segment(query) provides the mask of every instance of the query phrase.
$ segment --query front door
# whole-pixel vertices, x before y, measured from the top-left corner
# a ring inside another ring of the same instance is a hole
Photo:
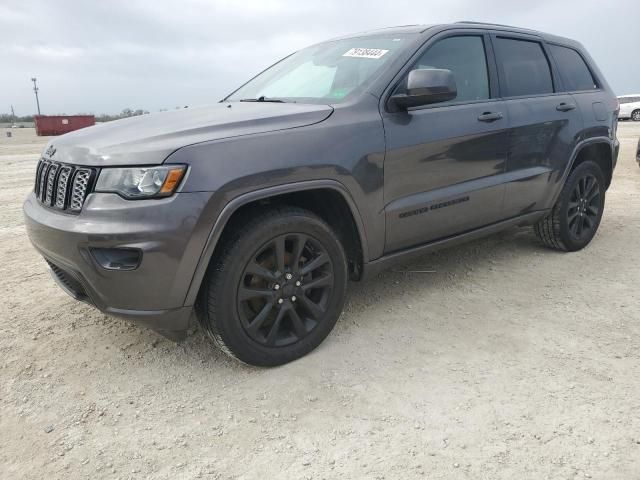
[[[491,58],[489,38],[482,34],[448,34],[431,42],[412,68],[438,68],[451,70],[455,77],[458,95],[452,101],[414,108],[400,112],[382,112],[387,146],[384,168],[385,186],[386,242],[385,253],[392,252],[444,238],[499,221],[503,217],[504,177],[508,145],[507,138],[508,115],[504,102],[496,99],[495,72]],[[395,91],[400,91],[407,84],[401,81]]]

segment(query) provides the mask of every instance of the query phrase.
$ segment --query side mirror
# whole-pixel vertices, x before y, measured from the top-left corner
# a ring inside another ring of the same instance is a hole
[[[403,109],[451,100],[457,97],[457,88],[454,76],[450,70],[444,69],[417,69],[409,72],[407,79],[407,84],[406,93],[393,95],[389,101],[399,109]]]

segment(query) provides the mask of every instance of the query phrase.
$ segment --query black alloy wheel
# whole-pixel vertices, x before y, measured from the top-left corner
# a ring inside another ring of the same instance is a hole
[[[348,274],[346,255],[338,236],[325,221],[313,213],[298,207],[281,206],[268,209],[258,209],[228,226],[227,232],[216,251],[198,302],[198,319],[213,341],[227,354],[246,363],[258,366],[276,366],[300,358],[318,346],[332,330],[343,309]]]
[[[292,233],[278,236],[256,250],[243,272],[238,290],[237,307],[242,325],[249,337],[258,343],[270,347],[281,347],[300,341],[312,331],[324,317],[333,290],[333,265],[331,259],[324,248],[316,239],[301,233]]]
[[[567,213],[567,223],[569,227],[569,231],[575,240],[579,241],[583,238],[593,236],[602,206],[600,195],[600,187],[596,178],[592,174],[587,174],[578,179],[568,204]]]
[[[577,251],[589,244],[595,235],[600,223],[604,211],[606,187],[605,177],[599,164],[590,160],[578,164],[570,173],[555,204],[549,213],[534,225],[534,231],[537,237],[547,246],[554,249],[568,251]]]

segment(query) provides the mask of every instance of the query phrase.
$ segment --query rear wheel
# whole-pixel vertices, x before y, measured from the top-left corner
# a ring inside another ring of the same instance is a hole
[[[200,316],[201,323],[210,336],[225,352],[246,363],[259,366],[271,366],[283,364],[303,356],[321,343],[334,326],[343,308],[347,277],[346,259],[341,243],[328,225],[313,213],[297,208],[285,207],[264,212],[254,217],[227,237],[222,251],[209,271]]]
[[[591,161],[587,161],[577,166],[570,174],[555,205],[550,214],[541,220],[533,227],[538,238],[548,247],[566,251],[574,251],[582,249],[592,240],[599,226],[603,212],[605,201],[605,183],[603,174],[597,163]]]
[[[640,109],[636,110],[634,110],[631,115],[631,119],[634,121],[640,121]]]

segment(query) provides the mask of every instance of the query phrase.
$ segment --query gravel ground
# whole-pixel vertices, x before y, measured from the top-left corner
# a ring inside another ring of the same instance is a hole
[[[365,283],[351,284],[346,310],[333,333],[314,353],[281,368],[259,369],[239,365],[213,349],[198,329],[177,345],[149,331],[105,315],[68,297],[50,278],[44,262],[30,246],[22,223],[21,202],[32,186],[37,157],[47,139],[35,137],[32,129],[14,130],[14,138],[0,137],[0,158],[6,186],[0,191],[0,292],[0,474],[1,478],[305,479],[309,478],[432,479],[640,479],[640,260],[640,171],[634,157],[640,124],[620,124],[621,154],[600,231],[587,250],[566,255],[541,248],[529,229],[514,229],[401,266]]]

